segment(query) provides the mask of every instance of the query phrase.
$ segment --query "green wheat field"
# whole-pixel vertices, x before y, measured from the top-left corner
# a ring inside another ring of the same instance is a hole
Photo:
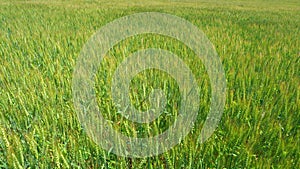
[[[98,0],[53,1],[35,0],[0,0],[0,168],[156,168],[300,168],[300,162],[300,0],[256,0],[252,1],[234,0],[227,1],[189,0],[154,0],[150,1],[126,0]],[[132,53],[142,49],[157,48],[168,50],[177,55],[188,65],[196,78],[199,89],[200,100],[198,116],[193,129],[182,141],[171,149],[159,155],[145,158],[131,158],[118,156],[102,148],[91,139],[78,119],[73,103],[72,80],[75,65],[81,50],[90,37],[101,27],[118,18],[140,12],[160,12],[178,16],[190,22],[203,31],[214,46],[222,62],[225,73],[227,86],[224,112],[217,128],[209,139],[201,145],[198,138],[210,108],[211,89],[208,75],[202,62],[189,48],[179,41],[162,35],[144,34],[125,39],[109,50],[103,60],[95,78],[95,90],[99,110],[113,128],[124,135],[132,137],[151,137],[161,133],[174,123],[180,106],[179,86],[169,74],[155,69],[148,69],[140,73],[131,80],[129,96],[132,104],[140,111],[148,110],[150,105],[149,96],[152,89],[161,88],[167,98],[166,105],[161,116],[149,124],[132,122],[118,114],[117,106],[112,102],[110,89],[112,75],[120,63]]]

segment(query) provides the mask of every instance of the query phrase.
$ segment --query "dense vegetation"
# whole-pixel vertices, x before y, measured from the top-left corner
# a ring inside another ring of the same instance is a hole
[[[216,168],[298,168],[300,164],[300,31],[300,1],[254,1],[250,2],[238,1],[223,2],[219,1],[210,2],[202,1],[193,2],[189,1],[161,1],[142,3],[135,1],[52,1],[0,1],[0,168],[54,168]],[[210,86],[205,69],[189,49],[176,40],[161,36],[148,34],[124,40],[109,52],[98,73],[96,89],[100,108],[107,119],[111,121],[115,129],[129,136],[145,137],[159,133],[167,128],[174,120],[178,92],[176,82],[166,74],[153,70],[143,72],[132,81],[131,97],[134,105],[146,110],[148,102],[138,105],[148,95],[151,88],[160,87],[169,94],[168,112],[150,125],[141,125],[130,123],[115,114],[116,110],[110,99],[109,88],[110,83],[108,79],[118,63],[129,54],[142,48],[157,47],[169,50],[181,56],[196,76],[201,92],[201,100],[197,124],[191,133],[179,144],[172,149],[158,156],[146,158],[131,158],[119,157],[101,148],[90,139],[79,122],[72,101],[72,75],[77,58],[85,42],[102,26],[120,17],[138,12],[154,11],[172,14],[183,18],[194,24],[205,33],[214,45],[222,61],[227,81],[227,98],[224,113],[218,127],[210,138],[203,144],[198,144],[197,139],[209,108],[210,98]]]

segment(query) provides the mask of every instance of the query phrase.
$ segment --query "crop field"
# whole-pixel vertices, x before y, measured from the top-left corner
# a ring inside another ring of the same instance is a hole
[[[300,0],[255,0],[250,2],[241,0],[220,1],[190,0],[177,1],[161,0],[144,1],[130,0],[69,1],[19,0],[0,0],[0,168],[159,168],[300,168],[300,162]],[[121,17],[142,12],[158,12],[177,16],[191,23],[204,33],[213,45],[222,63],[226,80],[226,100],[223,113],[217,127],[209,138],[202,144],[199,137],[211,105],[212,89],[209,75],[202,61],[192,50],[179,40],[163,35],[147,33],[134,36],[122,40],[107,52],[96,72],[94,89],[98,107],[102,115],[114,130],[128,137],[145,138],[161,134],[177,121],[181,98],[180,87],[174,78],[167,73],[156,69],[147,69],[137,74],[130,82],[129,96],[131,104],[139,111],[148,111],[153,103],[149,96],[154,89],[160,89],[165,97],[165,106],[161,116],[149,123],[141,123],[133,122],[120,115],[118,107],[112,99],[112,78],[119,65],[133,53],[143,49],[156,48],[167,50],[177,55],[189,67],[195,78],[199,93],[199,109],[193,129],[177,144],[161,154],[147,157],[137,158],[116,155],[112,151],[104,149],[91,138],[81,122],[74,106],[73,81],[74,73],[78,58],[86,42],[103,26]]]

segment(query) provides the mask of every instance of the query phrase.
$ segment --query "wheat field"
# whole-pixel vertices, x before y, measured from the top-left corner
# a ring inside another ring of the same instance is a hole
[[[211,1],[197,0],[171,1],[163,0],[143,1],[131,0],[112,1],[98,0],[53,1],[33,0],[29,1],[13,0],[0,0],[0,168],[299,168],[300,164],[300,14],[300,1],[294,0],[281,1],[277,0],[233,1]],[[227,86],[224,112],[217,128],[209,139],[201,145],[197,139],[210,107],[211,88],[208,75],[204,66],[191,50],[178,41],[159,35],[146,34],[128,38],[116,45],[107,53],[97,73],[95,89],[99,108],[114,129],[130,137],[147,137],[159,134],[167,129],[175,120],[179,102],[178,85],[168,74],[152,69],[139,74],[131,81],[130,97],[133,105],[141,110],[146,110],[149,105],[148,97],[151,88],[161,88],[167,95],[167,106],[164,114],[150,124],[136,124],[125,119],[118,114],[109,90],[112,75],[118,64],[131,53],[141,49],[154,48],[161,48],[180,55],[196,77],[198,86],[201,90],[198,116],[193,130],[177,145],[160,155],[144,158],[131,158],[118,156],[102,148],[91,139],[79,121],[73,105],[72,84],[72,76],[77,59],[83,46],[98,29],[117,18],[139,12],[158,12],[170,14],[183,18],[196,26],[203,31],[214,46],[221,60],[225,73]]]

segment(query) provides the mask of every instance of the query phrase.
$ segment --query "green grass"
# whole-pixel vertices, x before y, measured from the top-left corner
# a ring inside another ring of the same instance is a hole
[[[123,1],[52,1],[0,1],[0,155],[0,168],[152,168],[299,168],[300,164],[300,43],[300,5],[299,1],[231,1],[151,1],[143,3],[134,0],[129,2]],[[154,157],[134,159],[117,156],[101,148],[89,138],[79,122],[72,101],[72,74],[81,49],[87,40],[102,26],[122,16],[145,11],[154,11],[167,13],[179,16],[193,23],[203,31],[215,46],[223,64],[227,82],[227,98],[224,113],[218,127],[210,138],[202,145],[196,141],[209,109],[210,99],[210,84],[204,67],[189,49],[176,40],[156,35],[144,35],[124,40],[110,51],[98,71],[95,88],[97,92],[99,107],[115,129],[128,136],[145,137],[158,134],[167,128],[175,120],[178,98],[177,83],[169,76],[156,70],[146,71],[140,74],[132,81],[131,96],[133,105],[144,111],[149,105],[149,100],[146,99],[152,88],[161,87],[168,96],[167,112],[151,124],[136,124],[126,120],[118,115],[110,97],[110,78],[117,65],[132,52],[149,47],[160,47],[178,54],[188,64],[195,75],[201,91],[200,108],[196,126],[182,142],[169,151]]]

